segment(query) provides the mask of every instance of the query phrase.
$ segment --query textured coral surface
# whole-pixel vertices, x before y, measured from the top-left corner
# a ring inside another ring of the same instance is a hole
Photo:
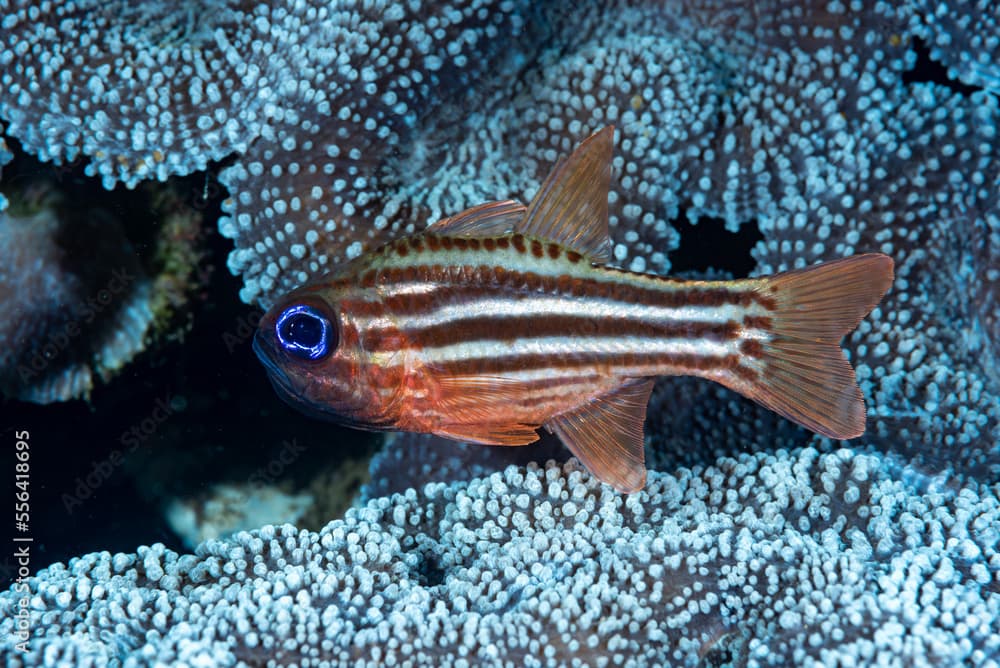
[[[991,665],[1000,653],[1000,590],[996,579],[1000,518],[999,488],[924,477],[878,456],[802,451],[720,459],[715,466],[651,474],[645,490],[624,498],[573,464],[512,468],[468,483],[430,484],[422,491],[376,499],[316,532],[273,526],[204,544],[194,555],[179,555],[156,545],[127,554],[96,553],[47,569],[28,581],[31,627],[47,629],[23,655],[12,650],[16,592],[0,594],[2,652],[11,665],[202,664],[390,665],[413,661],[428,665],[554,665],[600,661],[632,664],[830,665],[834,664]]]
[[[567,456],[557,443],[519,451],[485,449],[411,436],[394,439],[374,462],[363,506],[318,532],[273,527],[208,543],[184,557],[159,545],[124,554],[97,553],[50,567],[29,580],[30,653],[12,648],[19,592],[0,593],[4,657],[28,665],[359,661],[532,665],[585,663],[741,665],[997,665],[1000,660],[1000,555],[996,552],[1000,469],[1000,155],[1000,4],[983,0],[889,3],[713,0],[697,2],[593,1],[569,11],[565,3],[476,0],[433,2],[39,2],[0,0],[0,119],[25,151],[59,164],[79,160],[109,188],[191,173],[225,159],[218,179],[228,191],[218,229],[233,243],[228,261],[243,301],[260,305],[375,245],[487,199],[530,198],[553,163],[593,130],[614,123],[617,140],[610,208],[615,263],[630,269],[664,272],[677,264],[722,276],[750,260],[757,275],[872,250],[892,255],[898,277],[886,300],[844,341],[869,405],[869,431],[845,451],[710,383],[672,377],[659,382],[647,415],[648,489],[627,498],[597,484],[573,463],[541,469],[525,462]],[[701,244],[704,257],[695,263],[678,251]],[[218,459],[245,457],[243,442]],[[208,445],[216,433],[192,429]]]

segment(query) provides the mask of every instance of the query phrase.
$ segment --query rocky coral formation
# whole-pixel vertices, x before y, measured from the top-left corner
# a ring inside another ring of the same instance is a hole
[[[43,403],[88,395],[96,377],[109,377],[142,348],[153,316],[149,307],[150,285],[118,223],[103,216],[78,218],[62,217],[55,207],[44,204],[34,213],[19,213],[17,203],[0,215],[0,245],[8,251],[0,273],[0,309],[5,315],[0,333],[0,388],[8,396]]]
[[[166,513],[167,522],[189,547],[194,547],[205,541],[229,535],[238,531],[245,531],[276,522],[297,523],[307,508],[313,503],[313,499],[305,494],[290,493],[274,485],[254,485],[214,484],[204,491],[199,497],[173,500],[168,506]]]
[[[181,201],[176,192],[165,188],[154,194],[147,187],[138,195],[144,206],[141,235],[129,232],[132,209],[99,201],[79,201],[65,192],[57,178],[43,169],[33,173],[26,170],[10,184],[0,184],[11,198],[8,208],[0,212],[0,244],[6,251],[6,260],[0,268],[0,313],[4,314],[0,328],[0,393],[37,404],[87,397],[98,380],[108,381],[156,338],[169,333],[181,323],[178,314],[192,290],[205,279],[205,269],[197,267],[203,256],[200,213]],[[152,253],[136,252],[136,237],[153,249]]]
[[[2,124],[0,124],[0,173],[1,175],[3,166],[12,160],[13,156],[6,144],[2,135],[4,130]],[[5,197],[0,193],[0,212],[3,212],[7,208],[8,203]]]
[[[162,2],[108,3],[85,0],[53,3],[7,0],[0,4],[4,29],[0,47],[0,83],[5,91],[0,97],[0,115],[8,120],[8,131],[22,142],[27,152],[60,165],[85,156],[90,175],[99,175],[109,189],[121,181],[132,188],[142,180],[192,172],[247,146],[264,131],[267,120],[265,106],[271,102],[270,89],[279,85],[283,72],[268,43],[269,25],[265,16],[254,16],[251,3],[224,2]]]
[[[237,532],[251,530],[267,524],[290,523],[302,528],[321,528],[333,517],[341,517],[354,501],[362,484],[368,477],[369,459],[348,458],[335,464],[316,462],[310,467],[315,473],[314,477],[298,485],[283,469],[285,462],[279,459],[269,463],[272,470],[279,471],[278,475],[268,473],[266,468],[242,482],[216,482],[199,486],[196,491],[159,500],[165,506],[164,519],[188,548],[193,549],[206,540],[229,536]],[[306,450],[296,444],[290,444],[291,448],[286,450],[289,458],[302,456],[297,450]],[[312,453],[312,461],[320,458]]]
[[[273,526],[203,545],[195,555],[179,555],[156,545],[130,554],[95,553],[48,569],[27,581],[28,653],[16,653],[14,627],[22,594],[12,591],[0,595],[2,653],[8,665],[154,663],[383,665],[413,661],[427,665],[569,664],[572,660],[653,665],[814,665],[883,663],[989,665],[1000,653],[1000,637],[993,622],[1000,613],[997,575],[1000,508],[997,488],[927,477],[884,458],[841,451],[827,455],[805,450],[719,460],[716,466],[651,475],[646,489],[627,498],[598,483],[576,464],[516,467],[468,483],[428,484],[423,491],[375,499],[318,532]]]

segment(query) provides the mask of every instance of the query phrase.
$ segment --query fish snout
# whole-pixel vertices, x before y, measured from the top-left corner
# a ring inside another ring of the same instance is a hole
[[[277,360],[277,351],[274,343],[269,336],[259,329],[254,335],[252,346],[254,352],[265,368],[267,373],[272,380],[286,387],[290,385],[287,374]]]

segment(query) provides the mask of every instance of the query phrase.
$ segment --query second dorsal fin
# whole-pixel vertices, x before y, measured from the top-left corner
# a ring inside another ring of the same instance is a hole
[[[524,218],[515,228],[523,234],[551,240],[568,247],[598,262],[608,262],[611,256],[608,228],[608,197],[613,149],[614,127],[608,126],[592,135],[581,143],[572,154],[560,160],[549,175],[530,204]]]

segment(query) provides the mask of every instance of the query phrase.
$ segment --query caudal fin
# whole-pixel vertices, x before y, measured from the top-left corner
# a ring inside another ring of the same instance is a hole
[[[853,369],[840,348],[840,341],[875,307],[891,285],[893,278],[893,260],[884,254],[863,254],[759,279],[757,291],[770,313],[761,320],[770,336],[745,348],[752,373],[743,373],[726,384],[777,413],[815,432],[836,439],[853,438],[864,434],[866,418],[865,403]]]

